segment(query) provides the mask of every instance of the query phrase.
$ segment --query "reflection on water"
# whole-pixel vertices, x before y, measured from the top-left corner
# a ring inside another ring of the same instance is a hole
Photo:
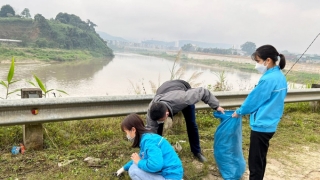
[[[74,97],[79,96],[93,96],[118,95],[135,94],[133,87],[140,87],[141,91],[152,94],[150,82],[154,83],[157,86],[165,81],[170,79],[170,70],[173,65],[173,61],[154,57],[132,54],[116,53],[114,59],[84,61],[68,63],[57,63],[47,64],[43,63],[37,64],[16,64],[14,80],[23,79],[12,86],[11,90],[32,87],[26,80],[30,80],[34,81],[32,77],[33,74],[37,75],[46,85],[48,89],[60,89],[66,91],[69,95]],[[257,82],[261,75],[257,74],[243,72],[226,68],[222,69],[217,67],[202,67],[190,64],[184,64],[185,70],[185,75],[182,79],[188,80],[195,71],[204,73],[196,80],[204,87],[215,84],[219,79],[219,74],[224,71],[228,85],[234,90],[246,90],[253,87]],[[0,64],[0,80],[6,80],[7,75],[10,64]],[[0,97],[5,97],[5,92],[4,87],[0,87]],[[14,95],[10,95],[11,99],[21,97]],[[53,97],[51,93],[50,97]]]

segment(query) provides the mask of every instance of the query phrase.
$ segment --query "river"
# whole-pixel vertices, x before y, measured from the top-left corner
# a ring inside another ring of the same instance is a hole
[[[53,91],[49,93],[49,97],[54,97],[53,92],[58,97],[101,96],[110,95],[108,96],[136,94],[138,93],[145,94],[152,94],[152,87],[150,81],[157,86],[165,81],[170,79],[170,71],[173,67],[174,61],[156,57],[125,53],[115,53],[114,59],[96,60],[75,62],[53,63],[16,63],[15,68],[15,72],[13,80],[20,80],[10,86],[10,91],[16,89],[33,87],[28,81],[37,82],[33,79],[33,75],[38,76],[48,89],[61,89],[70,95],[66,95],[57,91]],[[189,64],[178,64],[175,69],[179,69],[182,65],[184,69],[184,74],[181,79],[188,80],[194,72],[203,72],[200,76],[193,81],[203,87],[216,84],[219,78],[223,71],[226,78],[226,82],[229,88],[234,91],[243,90],[250,90],[257,82],[261,75],[259,74],[242,72],[238,70],[227,69],[223,70],[217,67],[201,67],[197,65]],[[6,80],[10,64],[0,63],[0,80]],[[0,85],[0,97],[4,98],[6,93],[6,89]],[[20,98],[19,92],[9,95],[9,99],[15,99]]]

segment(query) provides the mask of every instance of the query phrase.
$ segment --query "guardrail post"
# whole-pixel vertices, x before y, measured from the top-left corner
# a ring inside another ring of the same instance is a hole
[[[42,125],[41,123],[38,123],[34,124],[24,124],[23,127],[23,139],[25,147],[28,149],[38,150],[42,150],[43,148],[43,130]],[[42,98],[42,90],[38,88],[22,88],[21,91],[21,98]],[[36,109],[30,109],[30,113],[35,115],[35,117],[38,113],[38,110]]]
[[[320,103],[320,101],[313,101],[309,103],[311,104],[310,105],[313,112],[316,112],[318,110]],[[320,88],[320,84],[313,84],[312,83],[311,88]]]

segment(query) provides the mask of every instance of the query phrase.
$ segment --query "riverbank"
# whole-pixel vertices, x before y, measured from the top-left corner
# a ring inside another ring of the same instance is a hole
[[[90,120],[56,122],[43,124],[44,132],[44,150],[38,151],[26,150],[25,154],[12,155],[10,151],[12,147],[23,141],[22,130],[22,126],[16,126],[0,127],[0,179],[87,179],[117,179],[113,174],[130,159],[130,154],[139,150],[131,147],[119,125],[124,117],[115,117]],[[277,131],[271,140],[268,155],[268,161],[264,180],[304,180],[306,179],[315,180],[320,178],[320,111],[314,112],[310,109],[309,103],[285,104],[285,111]],[[183,163],[185,173],[184,180],[193,180],[197,179],[208,180],[222,180],[222,179],[213,156],[213,136],[220,121],[212,117],[212,111],[197,111],[197,122],[199,129],[200,140],[203,153],[207,158],[208,162],[203,164],[194,159],[190,149],[184,121],[180,120],[176,117],[172,128],[165,131],[164,135],[173,146],[177,141],[182,146],[182,150],[177,152]],[[245,159],[247,162],[250,134],[250,128],[248,123],[248,119],[245,115],[242,119],[243,149]],[[87,157],[98,158],[98,160],[92,162],[84,161]],[[248,167],[245,173],[243,179],[248,179]],[[127,172],[121,179],[129,179]],[[140,116],[145,119],[144,115]]]
[[[102,58],[107,57],[99,52],[84,50],[70,50],[62,49],[40,48],[31,48],[9,47],[1,47],[0,45],[0,63],[6,63],[11,62],[11,58],[14,57],[16,62],[19,63],[23,63],[46,62],[60,62],[71,61],[84,60],[88,60],[96,58]],[[113,57],[113,55],[111,56],[106,56],[109,57]]]

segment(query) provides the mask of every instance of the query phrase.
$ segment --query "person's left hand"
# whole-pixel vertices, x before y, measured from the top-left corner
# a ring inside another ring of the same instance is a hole
[[[131,155],[131,159],[135,162],[133,163],[138,164],[139,160],[141,159],[139,155],[137,154],[139,153],[134,153]]]
[[[239,116],[236,112],[236,110],[232,115],[233,119],[234,117],[237,118]]]

